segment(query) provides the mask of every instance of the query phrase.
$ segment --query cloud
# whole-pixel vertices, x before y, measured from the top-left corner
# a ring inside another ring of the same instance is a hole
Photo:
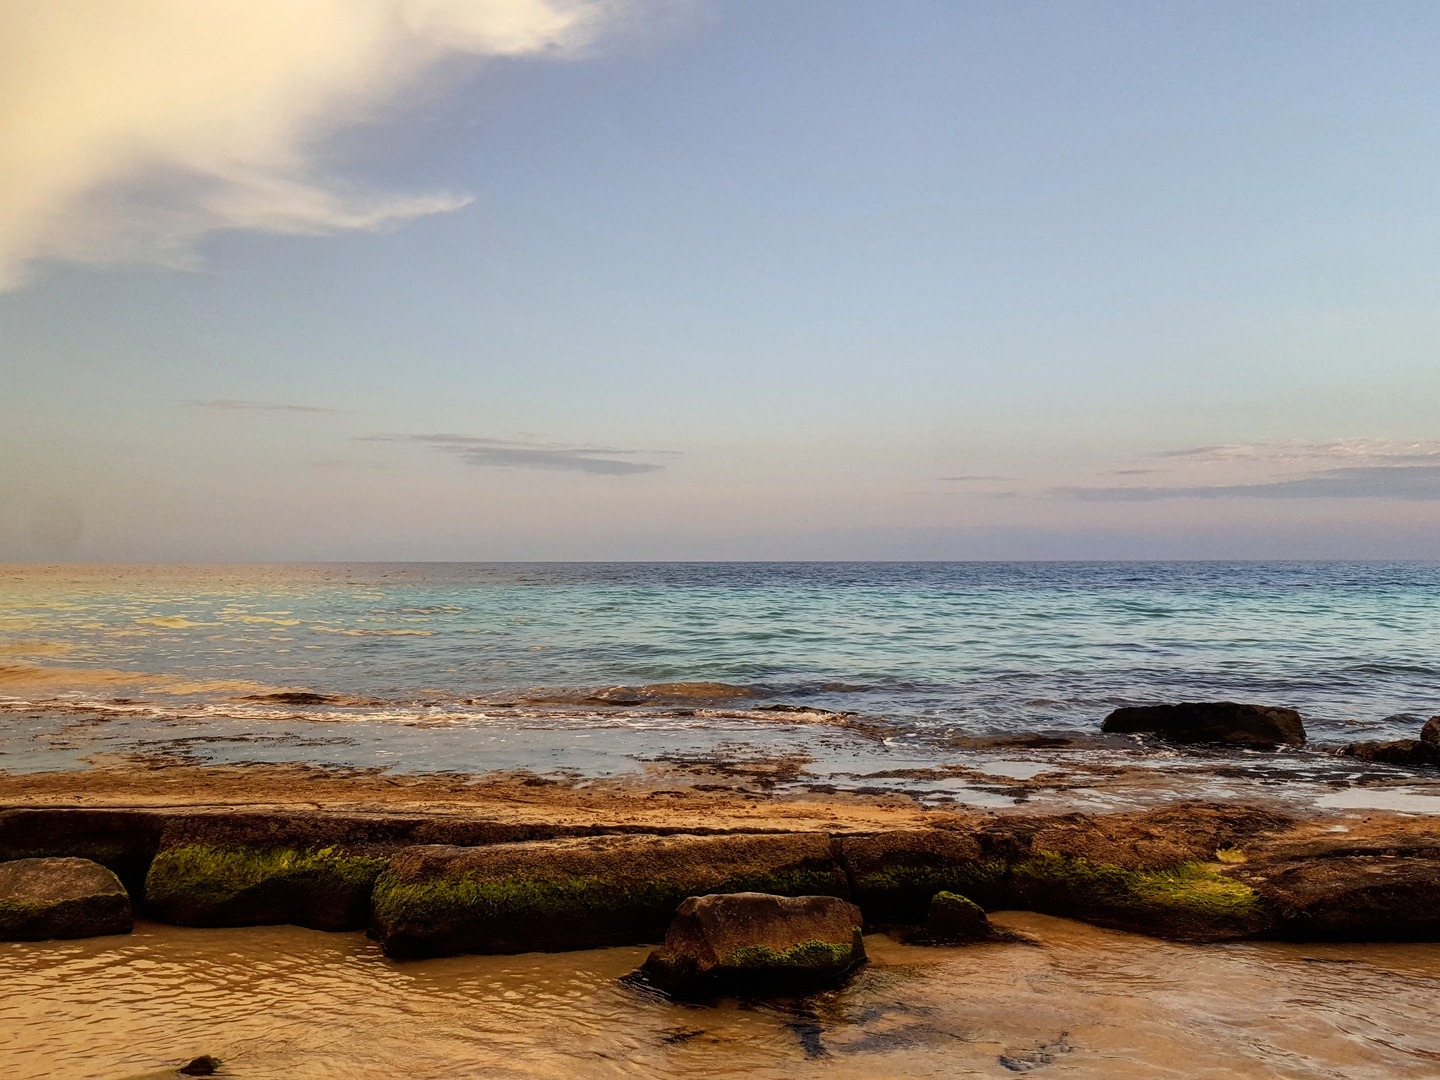
[[[184,402],[187,406],[228,411],[272,411],[317,414],[333,414],[339,410],[315,406],[278,403],[265,403],[231,399],[216,399],[214,400],[196,400]]]
[[[1388,499],[1412,501],[1440,501],[1440,465],[1393,465],[1335,468],[1305,477],[1261,483],[1161,487],[1056,488],[1054,493],[1086,501],[1119,502],[1153,501],[1185,498],[1200,499],[1256,498],[1279,499]]]
[[[1016,478],[1013,477],[990,475],[956,475],[937,478],[943,482],[977,482],[1000,481],[1011,481]]]
[[[1222,465],[1272,462],[1284,464],[1333,462],[1357,465],[1368,463],[1383,464],[1422,463],[1440,460],[1440,440],[1397,441],[1365,439],[1351,439],[1326,442],[1280,441],[1217,445],[1157,452],[1151,458],[1173,461],[1185,466]]]
[[[623,0],[5,0],[0,4],[0,288],[17,286],[34,259],[192,267],[196,242],[216,230],[243,229],[292,235],[380,229],[423,215],[453,210],[468,203],[468,197],[445,192],[404,195],[362,190],[326,172],[322,142],[341,129],[375,118],[447,57],[572,56],[629,8]]]
[[[524,468],[585,473],[599,475],[629,475],[662,471],[663,465],[625,459],[640,452],[601,447],[570,446],[559,444],[529,443],[468,436],[440,434],[430,435],[413,435],[368,436],[365,441],[407,442],[428,445],[439,451],[455,454],[468,464],[500,468]]]

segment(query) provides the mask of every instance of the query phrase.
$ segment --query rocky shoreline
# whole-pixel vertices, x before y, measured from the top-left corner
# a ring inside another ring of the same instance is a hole
[[[394,958],[570,949],[659,942],[681,902],[694,895],[753,892],[782,896],[832,896],[856,904],[867,927],[920,932],[937,894],[950,893],[988,910],[1029,910],[1172,940],[1440,940],[1440,827],[1427,818],[1397,815],[1303,818],[1260,806],[1189,802],[1139,812],[1046,814],[898,813],[884,806],[848,815],[812,801],[788,815],[702,825],[654,806],[648,814],[526,816],[524,821],[494,805],[400,810],[206,805],[123,807],[14,806],[0,811],[0,865],[26,859],[86,859],[114,871],[138,915],[182,926],[232,926],[289,923],[323,930],[368,929]]]

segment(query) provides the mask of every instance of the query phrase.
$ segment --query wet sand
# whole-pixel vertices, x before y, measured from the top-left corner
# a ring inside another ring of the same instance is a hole
[[[872,961],[847,988],[797,1003],[680,1006],[617,981],[645,957],[643,947],[501,957],[472,956],[396,964],[361,934],[329,934],[289,927],[201,930],[141,923],[132,937],[0,945],[0,1071],[10,1080],[98,1080],[173,1075],[175,1065],[205,1052],[223,1058],[225,1075],[250,1078],[656,1077],[839,1078],[1059,1075],[1083,1078],[1418,1078],[1436,1075],[1440,1044],[1432,1019],[1440,980],[1440,945],[1177,945],[1028,913],[1001,913],[996,923],[1031,935],[1039,945],[981,945],[950,949],[907,947],[875,934],[866,939]]]

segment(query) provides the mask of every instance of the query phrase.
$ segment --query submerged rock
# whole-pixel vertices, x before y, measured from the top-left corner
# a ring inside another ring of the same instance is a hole
[[[66,939],[129,933],[132,928],[131,904],[123,885],[112,871],[90,860],[72,857],[23,859],[0,863],[0,940],[29,940]]]
[[[696,894],[759,891],[781,895],[848,895],[847,880],[832,856],[830,839],[826,834],[712,835],[624,835],[463,848],[438,845],[415,847],[398,854],[375,884],[371,928],[388,955],[402,958],[472,953],[556,951],[659,940],[681,901]]]
[[[1102,725],[1102,732],[1125,734],[1153,734],[1177,743],[1217,743],[1249,747],[1271,747],[1281,744],[1305,744],[1306,736],[1301,715],[1292,709],[1226,702],[1186,703],[1118,708],[1108,715]]]
[[[916,924],[926,919],[933,896],[945,890],[980,899],[986,905],[998,903],[1006,896],[1007,858],[1028,852],[1028,836],[930,829],[893,831],[866,837],[845,837],[838,842],[841,858],[853,884],[853,898],[863,911],[869,924]]]
[[[753,892],[689,897],[680,906],[660,948],[652,952],[641,969],[652,983],[678,993],[725,989],[751,995],[775,994],[813,988],[832,982],[865,959],[860,909],[834,896],[786,897]]]
[[[210,1055],[200,1055],[176,1070],[182,1075],[191,1076],[209,1076],[214,1074],[221,1063],[220,1060]]]

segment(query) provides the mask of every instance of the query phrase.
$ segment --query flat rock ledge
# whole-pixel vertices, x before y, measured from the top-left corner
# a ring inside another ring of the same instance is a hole
[[[660,948],[652,952],[640,970],[651,984],[683,997],[723,991],[748,996],[773,996],[789,992],[802,992],[833,984],[865,960],[862,913],[852,904],[833,896],[785,897],[753,892],[688,897],[679,907]]]
[[[957,918],[1001,910],[1030,910],[1167,939],[1203,942],[1258,937],[1298,940],[1440,940],[1440,819],[1382,814],[1301,820],[1270,809],[1232,804],[1185,803],[1118,814],[936,814],[934,827],[871,832],[683,832],[652,826],[506,825],[474,817],[293,810],[190,809],[122,810],[19,809],[0,812],[0,868],[12,892],[0,891],[7,936],[56,937],[127,930],[130,910],[114,876],[87,858],[121,872],[147,916],[176,924],[210,926],[290,923],[326,930],[367,928],[393,958],[562,950],[660,942],[680,905],[690,897],[755,892],[785,897],[830,896],[856,905],[867,928],[894,928],[906,937],[942,920],[935,901],[943,893]],[[42,916],[18,890],[28,866],[58,862],[104,876],[73,895],[39,896],[47,903],[69,900],[124,913],[110,922]]]
[[[78,938],[129,933],[132,929],[132,913],[129,898],[117,875],[103,866],[81,857],[23,859],[0,863],[0,940],[19,941]]]
[[[822,833],[718,836],[611,836],[465,848],[440,845],[412,848],[396,856],[374,885],[371,930],[389,956],[402,958],[467,952],[502,953],[596,947],[659,940],[682,901],[699,894],[755,891],[781,895],[848,895],[847,881],[833,854],[830,838]]]

